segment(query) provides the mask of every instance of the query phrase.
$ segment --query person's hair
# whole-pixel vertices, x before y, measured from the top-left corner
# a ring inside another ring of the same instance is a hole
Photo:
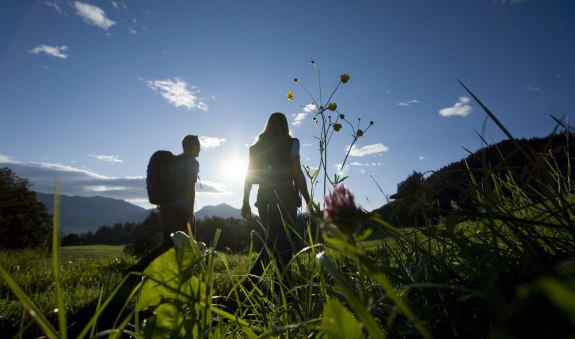
[[[287,119],[284,113],[276,112],[271,114],[264,128],[258,137],[258,141],[262,140],[281,139],[290,137],[290,132]]]
[[[188,135],[184,137],[182,141],[182,145],[184,152],[188,151],[199,150],[200,146],[200,144],[199,139],[197,135]]]

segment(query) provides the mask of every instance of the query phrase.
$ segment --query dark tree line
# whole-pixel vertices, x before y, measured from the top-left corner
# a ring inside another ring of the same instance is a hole
[[[37,201],[35,193],[29,190],[30,185],[27,180],[17,177],[11,169],[7,168],[0,168],[0,249],[16,249],[25,248],[48,247],[50,243],[51,235],[52,216],[48,212],[44,204]]]
[[[110,227],[106,225],[101,226],[94,232],[89,232],[77,234],[73,233],[67,235],[62,238],[61,245],[64,246],[91,245],[97,244],[116,245],[124,245],[133,241],[133,232],[136,226],[136,223],[117,223]]]
[[[126,245],[126,252],[136,256],[141,256],[161,243],[162,235],[161,219],[158,213],[154,211],[141,223],[117,223],[111,227],[106,225],[99,227],[96,231],[78,234],[69,234],[62,238],[62,246],[105,244],[109,245]],[[221,230],[217,245],[217,250],[233,252],[244,252],[248,250],[252,238],[250,233],[254,227],[249,222],[231,218],[210,217],[197,221],[197,229],[196,240],[212,246],[217,230]],[[259,238],[254,236],[254,248],[259,249],[260,245]]]

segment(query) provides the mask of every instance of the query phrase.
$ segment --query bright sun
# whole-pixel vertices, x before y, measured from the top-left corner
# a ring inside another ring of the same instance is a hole
[[[232,157],[227,160],[225,160],[222,164],[221,170],[222,174],[227,181],[231,183],[240,183],[244,181],[247,170],[247,164],[243,161],[234,157]]]

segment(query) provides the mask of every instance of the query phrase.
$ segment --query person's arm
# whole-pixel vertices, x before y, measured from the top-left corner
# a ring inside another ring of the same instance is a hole
[[[243,197],[243,201],[242,206],[241,213],[244,218],[249,219],[252,217],[251,208],[249,202],[249,198],[251,191],[252,184],[250,183],[246,180],[244,184]]]
[[[301,167],[299,151],[299,140],[294,139],[292,143],[290,152],[292,160],[292,171],[296,188],[302,195],[306,203],[308,205],[311,199],[307,189],[307,184],[306,179]]]
[[[192,175],[186,181],[185,195],[186,199],[186,207],[188,215],[188,221],[192,229],[195,230],[195,221],[194,208],[196,191],[195,188],[195,184],[196,184],[199,171],[199,163],[196,161],[194,161],[193,168],[191,172]]]
[[[186,206],[188,214],[188,220],[192,229],[194,229],[195,225],[194,207],[195,199],[195,181],[191,181],[186,184]]]
[[[307,189],[307,182],[304,174],[301,168],[300,156],[292,158],[292,170],[294,174],[294,180],[296,188],[302,195],[307,205],[311,200],[309,193]]]

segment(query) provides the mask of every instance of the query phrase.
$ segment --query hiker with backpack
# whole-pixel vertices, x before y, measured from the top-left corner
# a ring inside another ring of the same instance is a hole
[[[258,184],[257,198],[255,204],[262,225],[267,232],[265,246],[261,251],[249,271],[249,275],[260,276],[270,260],[267,249],[271,250],[279,267],[284,268],[292,256],[292,249],[288,233],[295,225],[298,207],[302,205],[300,194],[308,205],[310,201],[310,196],[307,190],[306,180],[301,168],[298,139],[291,137],[286,116],[282,113],[276,112],[270,116],[256,143],[250,147],[248,171],[244,186],[243,203],[241,211],[243,217],[247,219],[253,218],[249,201],[252,185]]]
[[[200,143],[197,135],[187,135],[182,141],[183,153],[176,156],[169,151],[159,150],[152,155],[148,164],[146,182],[148,196],[150,203],[158,205],[163,229],[162,243],[151,251],[130,268],[130,271],[141,272],[157,257],[172,247],[171,234],[180,231],[195,236],[195,218],[194,214],[195,190],[195,185],[198,179],[199,163],[196,159],[200,151]],[[188,230],[188,223],[191,228]]]

